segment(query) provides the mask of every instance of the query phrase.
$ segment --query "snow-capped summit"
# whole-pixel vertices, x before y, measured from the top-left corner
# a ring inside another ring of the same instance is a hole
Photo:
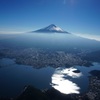
[[[63,31],[61,28],[56,26],[57,25],[52,24],[47,27],[45,28],[51,31],[55,30],[58,31]]]
[[[50,25],[44,28],[34,31],[35,32],[42,32],[45,33],[43,32],[51,33],[55,32],[56,33],[69,33],[65,31],[59,27],[53,24]]]

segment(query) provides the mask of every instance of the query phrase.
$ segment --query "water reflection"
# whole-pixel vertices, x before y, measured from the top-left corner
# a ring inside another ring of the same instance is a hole
[[[78,70],[72,67],[71,68],[67,68],[63,69],[60,68],[56,69],[55,73],[52,75],[52,87],[53,87],[62,93],[67,94],[75,93],[78,94],[80,93],[79,89],[80,91],[80,87],[75,83],[71,81],[71,78],[77,78],[82,76],[82,73],[75,73],[74,71]]]
[[[4,59],[0,59],[0,68],[1,68],[13,65],[15,64],[15,59],[3,58]]]

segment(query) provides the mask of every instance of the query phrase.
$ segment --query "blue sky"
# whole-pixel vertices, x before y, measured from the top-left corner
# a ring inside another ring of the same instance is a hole
[[[0,0],[0,32],[25,32],[35,30],[49,25],[50,24],[54,24],[62,28],[67,31],[75,33],[88,34],[96,35],[95,34],[99,35],[100,33],[100,0]]]

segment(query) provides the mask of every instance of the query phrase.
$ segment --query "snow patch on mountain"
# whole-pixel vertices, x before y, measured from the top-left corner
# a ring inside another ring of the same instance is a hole
[[[69,33],[65,31],[59,27],[53,24],[50,25],[44,28],[34,31],[35,32],[44,32],[42,33],[47,32],[51,32],[54,33],[52,32],[59,33]]]

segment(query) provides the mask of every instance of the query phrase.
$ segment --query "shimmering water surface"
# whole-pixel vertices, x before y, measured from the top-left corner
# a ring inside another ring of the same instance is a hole
[[[12,97],[18,95],[26,85],[33,85],[35,87],[40,89],[44,89],[53,87],[62,93],[67,94],[75,93],[77,94],[82,93],[87,91],[88,85],[88,80],[89,72],[92,70],[96,70],[94,69],[100,70],[100,64],[94,63],[94,66],[89,67],[89,68],[82,66],[78,66],[67,68],[63,67],[57,68],[47,67],[39,69],[36,69],[31,66],[21,65],[16,64],[13,60],[6,58],[2,58],[4,59],[0,59],[0,67],[1,65],[0,72],[0,96]],[[79,73],[73,72],[76,70],[80,70],[80,72]]]

